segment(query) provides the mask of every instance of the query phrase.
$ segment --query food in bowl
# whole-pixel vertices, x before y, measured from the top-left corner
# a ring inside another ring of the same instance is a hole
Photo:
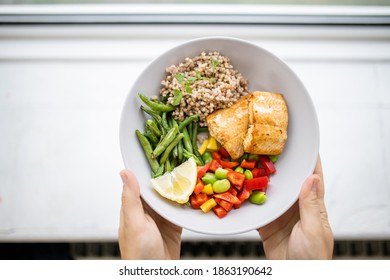
[[[177,106],[171,115],[177,120],[182,121],[187,117],[195,114],[199,116],[199,126],[206,126],[206,116],[216,110],[232,106],[234,102],[238,100],[249,93],[247,81],[240,72],[235,69],[231,63],[229,58],[220,54],[219,52],[202,52],[201,54],[192,58],[187,57],[184,61],[176,65],[169,66],[166,70],[167,74],[166,78],[161,82],[162,86],[160,93],[161,97],[169,104]]]
[[[287,137],[288,115],[287,106],[282,94],[256,91],[237,101],[232,107],[218,110],[211,114],[206,118],[210,134],[226,149],[233,159],[241,157],[245,152],[254,154],[277,155],[282,153]]]
[[[248,200],[255,204],[263,204],[266,200],[266,192],[270,176],[276,172],[274,164],[282,150],[287,137],[287,106],[281,94],[262,92],[249,93],[246,81],[240,73],[233,68],[228,58],[217,52],[203,53],[193,58],[186,58],[184,62],[167,68],[168,76],[163,82],[160,96],[149,99],[142,94],[138,94],[147,107],[141,106],[142,110],[150,116],[145,123],[145,133],[135,130],[152,170],[151,184],[160,195],[179,204],[186,204],[195,209],[200,209],[206,213],[212,211],[220,218],[225,217],[230,210],[239,208],[244,201]],[[198,132],[209,134],[208,138],[198,143]],[[262,140],[264,145],[258,145],[257,140]]]

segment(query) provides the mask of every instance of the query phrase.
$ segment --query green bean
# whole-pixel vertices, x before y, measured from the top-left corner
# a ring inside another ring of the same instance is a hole
[[[136,130],[136,134],[139,141],[145,153],[150,166],[153,172],[157,172],[157,171],[159,168],[160,167],[158,161],[154,158],[152,158],[152,147],[150,143],[146,137],[138,130]]]
[[[174,127],[170,129],[153,151],[151,156],[155,159],[156,158],[162,153],[164,152],[164,151],[168,146],[175,138],[178,132],[178,126],[174,126]]]
[[[207,132],[209,132],[207,125],[206,127],[199,127],[198,129],[198,133]]]
[[[161,117],[160,113],[149,108],[145,107],[141,105],[141,109],[146,113],[152,117],[158,122],[161,122]]]
[[[165,161],[165,172],[171,172],[172,170],[172,169],[169,159]]]
[[[198,126],[198,122],[194,122],[192,126],[192,136],[191,134],[192,145],[194,148],[194,150],[197,146],[197,142]]]
[[[162,120],[161,123],[163,128],[167,131],[171,128],[168,123],[167,114],[167,112],[163,112],[162,116]]]
[[[183,143],[185,148],[188,152],[193,153],[193,150],[190,138],[186,127],[184,127],[182,131],[183,135],[184,133]]]
[[[180,163],[184,162],[183,161],[183,141],[179,141],[178,146],[177,144],[178,152],[178,158]]]
[[[187,126],[190,122],[198,120],[198,115],[194,114],[196,115],[193,115],[188,117],[183,121],[179,124],[179,131],[182,132],[183,128]]]
[[[198,122],[194,122],[193,125],[192,132],[192,136],[191,141],[192,139],[192,145],[194,153],[202,162],[202,165],[204,165],[204,162],[201,154],[199,153],[197,143],[198,126]]]
[[[172,171],[178,164],[178,158],[174,158],[170,161],[171,167]]]
[[[145,136],[150,140],[151,144],[155,144],[154,145],[158,144],[159,141],[155,134],[151,132],[151,131],[147,129],[145,133],[144,132],[144,136]]]
[[[158,169],[157,168],[156,172],[153,172],[152,170],[152,177],[155,178],[160,176],[164,174],[164,165],[160,165]]]
[[[198,166],[202,166],[202,163],[197,156],[196,156],[185,149],[183,149],[183,156],[188,159],[192,157],[193,157],[195,161]]]
[[[139,96],[144,103],[152,109],[159,112],[167,112],[172,111],[176,109],[176,107],[169,104],[160,103],[158,102],[154,102],[144,95],[140,93],[138,93]]]
[[[148,120],[147,121],[145,125],[147,130],[148,128],[155,136],[159,137],[163,134],[162,133],[158,127],[158,126],[155,120],[150,119]]]
[[[160,164],[164,164],[164,163],[168,158],[172,150],[181,140],[184,136],[183,133],[181,133],[176,136],[176,137],[166,148],[164,152],[160,158]]]
[[[187,126],[187,130],[189,137],[191,141],[191,145],[192,145],[192,141],[193,129],[193,122],[190,122]]]

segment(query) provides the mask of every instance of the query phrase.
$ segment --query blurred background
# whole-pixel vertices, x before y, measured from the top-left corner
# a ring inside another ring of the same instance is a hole
[[[228,36],[249,40],[282,58],[299,76],[307,88],[317,109],[321,138],[320,148],[326,184],[326,202],[335,238],[335,259],[390,259],[390,72],[390,0],[248,1],[102,1],[16,0],[0,0],[0,259],[119,259],[117,240],[121,187],[119,172],[123,167],[119,145],[119,121],[123,103],[133,82],[150,61],[166,50],[182,42],[204,36]],[[265,258],[257,232],[228,236],[207,236],[185,230],[183,234],[182,259],[241,258],[254,259]]]

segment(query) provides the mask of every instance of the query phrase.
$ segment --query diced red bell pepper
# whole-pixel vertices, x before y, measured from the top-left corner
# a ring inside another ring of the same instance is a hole
[[[217,152],[212,152],[212,158],[216,160],[221,160],[222,159],[221,155]]]
[[[248,190],[248,191],[257,190],[261,191],[266,192],[269,180],[267,176],[261,176],[263,177],[252,178],[254,179],[246,180],[244,183],[244,188]]]
[[[193,192],[197,195],[203,191],[205,185],[204,184],[202,180],[201,179],[197,179],[197,183],[196,184]]]
[[[227,215],[227,211],[220,206],[216,206],[212,208],[213,212],[219,217],[217,218],[222,218],[226,216]]]
[[[218,168],[222,168],[222,165],[217,160],[213,159],[210,163],[209,169],[210,171],[215,172]]]
[[[259,177],[266,176],[268,175],[264,168],[255,168],[251,170],[252,174],[254,178]]]
[[[208,163],[203,166],[197,166],[197,176],[198,178],[202,178],[206,173],[209,169],[210,163]]]
[[[229,153],[227,151],[224,147],[221,146],[219,150],[220,151],[218,151],[222,158],[227,159],[231,158],[230,157]]]
[[[237,195],[238,199],[242,202],[248,199],[250,196],[252,192],[253,191],[249,191],[246,187],[244,187],[241,192]]]
[[[234,171],[229,171],[227,175],[227,177],[231,184],[237,188],[239,190],[241,190],[242,187],[246,178],[245,174]]]
[[[245,169],[254,169],[256,167],[257,163],[257,161],[255,160],[246,160],[244,159],[241,163],[241,165],[240,166]]]
[[[215,198],[215,200],[217,203],[219,205],[228,212],[232,209],[233,205],[233,204],[225,200],[219,198]]]
[[[236,188],[231,186],[228,190],[228,192],[229,192],[235,196],[237,196],[238,190],[237,192]]]
[[[240,204],[241,202],[238,198],[229,192],[223,192],[225,193],[214,194],[215,199],[216,198],[219,198],[229,202],[233,204]]]
[[[237,198],[241,201],[241,203],[248,199],[250,196],[252,192],[253,191],[248,191],[244,186],[241,191],[237,194]],[[234,207],[236,209],[237,209],[242,205],[240,204],[235,204]]]
[[[272,174],[276,172],[276,169],[273,163],[268,156],[262,155],[260,155],[259,158],[264,168],[267,173],[268,174]]]
[[[222,165],[223,168],[233,168],[239,165],[239,162],[235,162],[220,160],[217,161]]]
[[[190,201],[192,208],[197,209],[199,209],[201,205],[209,199],[208,195],[204,193],[200,192],[202,193],[197,194],[197,195],[193,193],[190,197]]]

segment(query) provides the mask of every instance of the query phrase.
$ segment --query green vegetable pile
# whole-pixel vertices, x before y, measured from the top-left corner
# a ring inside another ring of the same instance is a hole
[[[145,124],[145,132],[141,134],[140,130],[136,130],[137,137],[144,151],[152,171],[152,177],[154,178],[162,175],[166,172],[170,172],[176,167],[191,157],[193,157],[198,165],[203,165],[204,163],[201,156],[198,151],[197,144],[197,135],[205,129],[198,126],[198,115],[193,115],[188,117],[182,121],[177,121],[172,117],[171,112],[175,110],[176,106],[159,101],[154,101],[139,92],[139,97],[147,107],[141,106],[142,111],[149,116]]]

